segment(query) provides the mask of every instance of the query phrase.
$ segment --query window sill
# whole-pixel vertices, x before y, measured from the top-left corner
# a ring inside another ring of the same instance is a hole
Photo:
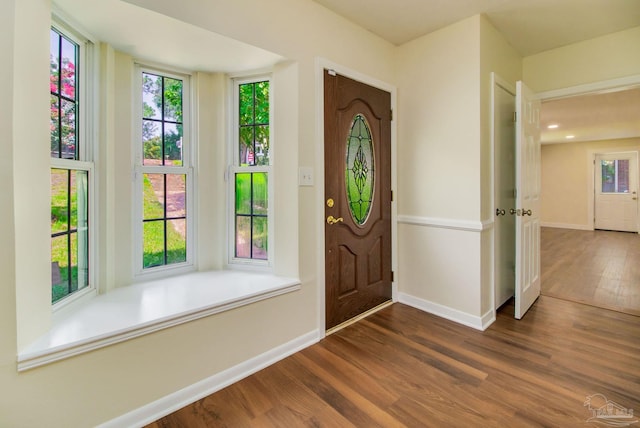
[[[300,280],[265,274],[235,271],[211,271],[194,273],[122,287],[103,295],[97,296],[85,304],[55,319],[50,331],[18,354],[18,371],[23,371],[177,325],[300,289]]]

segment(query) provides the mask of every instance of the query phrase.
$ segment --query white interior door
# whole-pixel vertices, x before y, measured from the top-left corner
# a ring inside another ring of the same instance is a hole
[[[637,171],[638,159],[638,152],[600,154],[596,155],[594,166],[595,170],[595,228],[600,229],[633,232],[638,232],[638,175]]]
[[[539,123],[540,113],[540,101],[534,99],[534,94],[519,80],[516,85],[516,187],[517,191],[516,200],[516,276],[515,297],[515,318],[521,319],[540,294],[540,190],[541,186],[540,135]]]
[[[495,308],[499,307],[514,296],[516,255],[515,246],[515,216],[510,214],[510,209],[516,208],[515,193],[515,123],[513,119],[513,113],[515,109],[515,89],[504,82],[496,83],[494,85],[494,128],[495,201],[496,211],[494,231],[495,241]]]

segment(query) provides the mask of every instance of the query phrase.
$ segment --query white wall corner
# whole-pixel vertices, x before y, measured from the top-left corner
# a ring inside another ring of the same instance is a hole
[[[484,331],[496,321],[496,315],[495,310],[492,309],[488,311],[481,317],[481,330]]]
[[[284,344],[267,351],[255,357],[168,395],[160,399],[99,425],[98,428],[115,428],[144,426],[157,420],[192,403],[216,392],[234,383],[318,342],[320,339],[316,330],[314,330],[298,337]]]
[[[400,292],[398,298],[399,302],[423,311],[481,331],[485,330],[495,319],[492,310],[481,317],[474,315],[446,306]]]

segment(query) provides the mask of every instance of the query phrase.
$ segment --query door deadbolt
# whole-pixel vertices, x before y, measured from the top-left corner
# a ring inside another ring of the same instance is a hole
[[[334,200],[332,198],[328,198],[330,199],[327,199],[326,204],[329,208],[332,208],[334,205]]]

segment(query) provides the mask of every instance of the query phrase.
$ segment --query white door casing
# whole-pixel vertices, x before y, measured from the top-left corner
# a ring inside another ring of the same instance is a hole
[[[638,152],[621,152],[617,153],[596,154],[594,164],[595,189],[594,202],[594,225],[595,229],[611,230],[629,232],[638,232]]]
[[[516,84],[516,186],[517,190],[516,201],[516,274],[515,299],[515,318],[521,319],[540,294],[540,211],[541,169],[539,120],[540,116],[540,101],[535,99],[534,94],[519,80]]]

